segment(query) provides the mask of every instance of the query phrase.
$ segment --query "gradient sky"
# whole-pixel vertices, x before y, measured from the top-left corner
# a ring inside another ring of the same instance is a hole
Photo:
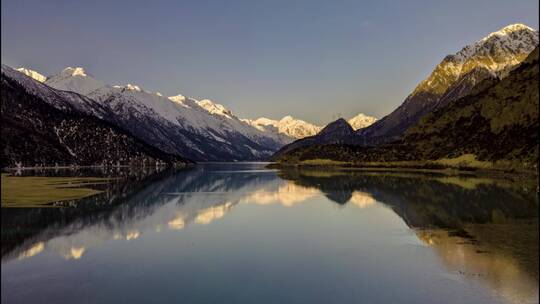
[[[159,91],[167,96],[179,93],[197,98],[209,98],[228,107],[240,117],[256,118],[262,116],[278,119],[287,114],[320,124],[329,122],[339,115],[348,118],[360,112],[380,117],[392,112],[446,54],[457,52],[464,46],[508,24],[520,22],[538,29],[538,0],[430,1],[411,0],[407,1],[276,1],[203,1],[108,1],[2,0],[1,62],[13,67],[25,66],[47,75],[55,73],[67,66],[84,66],[89,74],[112,84],[134,83],[149,91]]]

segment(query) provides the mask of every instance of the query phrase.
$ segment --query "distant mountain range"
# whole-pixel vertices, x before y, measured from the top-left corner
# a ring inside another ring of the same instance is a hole
[[[267,158],[284,145],[296,139],[315,134],[320,130],[318,126],[287,116],[279,121],[262,118],[254,120],[240,119],[224,106],[207,99],[198,100],[180,95],[165,97],[158,93],[147,92],[136,85],[129,84],[121,86],[109,85],[87,73],[85,69],[80,67],[69,67],[56,74],[48,77],[24,67],[16,70],[42,84],[38,86],[28,79],[23,79],[9,72],[22,86],[32,87],[32,92],[38,95],[46,94],[40,91],[50,91],[55,89],[59,92],[74,92],[86,97],[93,102],[84,101],[81,105],[79,99],[67,99],[72,105],[87,114],[103,118],[99,111],[107,111],[106,120],[145,142],[167,153],[176,155],[199,161],[218,161],[263,160]],[[357,126],[367,126],[374,119],[360,113]],[[10,69],[3,66],[3,70]]]
[[[431,113],[440,113],[447,111],[459,112],[454,103],[464,98],[480,92],[491,84],[500,82],[511,75],[514,82],[521,77],[511,73],[515,70],[521,70],[520,65],[538,45],[538,32],[522,24],[514,24],[497,31],[466,47],[454,55],[446,56],[429,77],[422,81],[397,109],[390,114],[368,126],[350,134],[350,127],[341,120],[335,123],[334,136],[330,136],[326,133],[298,140],[281,148],[271,159],[289,162],[297,162],[303,160],[327,157],[349,161],[386,161],[381,155],[389,155],[385,152],[372,150],[373,157],[355,159],[346,152],[341,156],[330,153],[322,146],[338,144],[352,146],[378,146],[402,141],[407,132],[416,132],[418,139],[423,130],[438,131],[431,124],[421,122],[421,118]],[[461,132],[462,139],[454,138],[465,145],[463,149],[456,144],[451,151],[447,140],[451,140],[449,130],[443,134],[436,134],[441,142],[425,143],[426,146],[438,150],[436,154],[428,155],[398,150],[407,155],[392,155],[391,160],[431,159],[444,156],[459,156],[461,152],[476,150],[466,148],[465,142],[472,144],[468,139],[485,140],[478,138],[481,130],[472,128],[467,130],[470,134],[463,133],[466,128],[459,128],[465,122],[459,122],[447,115],[448,121],[457,132]],[[504,157],[499,155],[474,151],[477,156],[490,159]],[[508,148],[519,147],[517,139],[512,141]],[[507,124],[512,125],[517,117],[509,116]],[[414,141],[410,134],[406,139],[409,145]],[[354,148],[354,156],[360,150],[367,150]],[[503,155],[506,149],[497,148]],[[518,91],[516,98],[520,98],[522,91]],[[538,112],[533,109],[527,108],[533,114]],[[516,105],[508,104],[509,110]],[[492,138],[487,134],[482,134],[487,138]],[[527,104],[534,103],[530,98]],[[312,149],[309,146],[320,146]],[[397,147],[391,144],[386,146]],[[533,60],[530,56],[527,60]]]

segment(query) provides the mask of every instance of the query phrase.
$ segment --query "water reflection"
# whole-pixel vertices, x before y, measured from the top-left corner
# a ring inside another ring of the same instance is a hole
[[[113,185],[104,194],[70,203],[78,208],[42,209],[2,209],[2,263],[29,260],[46,252],[51,252],[67,260],[76,261],[84,259],[87,253],[115,242],[129,242],[141,239],[146,235],[170,231],[182,231],[191,225],[207,226],[222,219],[240,205],[297,207],[319,197],[325,197],[339,209],[351,208],[364,209],[380,205],[390,208],[413,230],[420,241],[433,249],[451,273],[487,285],[509,302],[519,303],[530,301],[535,302],[538,296],[538,198],[532,186],[482,178],[371,173],[335,171],[291,170],[277,172],[246,167],[209,165],[178,172],[163,172],[153,171],[133,176],[126,173],[124,181]]]
[[[310,186],[318,185],[327,192],[338,191],[343,193],[326,196],[339,204],[343,203],[342,197],[351,197],[349,202],[361,206],[369,206],[378,201],[392,208],[415,232],[420,240],[434,249],[449,270],[467,278],[481,281],[487,284],[510,303],[537,303],[538,297],[538,197],[534,190],[535,181],[522,181],[500,180],[470,176],[410,175],[381,173],[339,172],[321,174],[317,171],[303,170],[281,171],[281,177],[301,185]]]
[[[269,189],[263,188],[257,190],[243,198],[241,202],[252,203],[263,205],[274,204],[278,203],[286,207],[290,207],[303,202],[322,193],[322,192],[315,188],[300,186],[290,182],[286,182],[274,188]]]
[[[492,247],[496,244],[490,242],[471,240],[465,240],[459,237],[453,236],[446,231],[440,230],[416,230],[418,237],[436,251],[438,255],[451,272],[456,273],[469,279],[482,282],[497,292],[499,296],[506,299],[511,303],[526,303],[538,299],[538,282],[534,275],[534,265],[525,265],[519,256],[512,255],[507,252],[508,248],[496,249]],[[527,225],[522,226],[508,225],[504,229],[517,230],[523,227],[523,233],[531,233],[531,227]],[[514,248],[525,245],[519,241],[510,240],[509,247]],[[529,240],[528,244],[532,244],[535,240]],[[520,248],[526,250],[530,250],[533,248]]]
[[[164,227],[171,230],[181,230],[191,223],[205,225],[223,217],[235,205],[249,196],[258,197],[258,193],[267,193],[266,187],[283,187],[284,182],[276,178],[274,174],[261,174],[261,172],[248,172],[236,175],[217,174],[221,171],[208,173],[208,168],[200,167],[195,169],[176,172],[155,172],[139,179],[129,178],[122,183],[115,184],[103,194],[68,204],[70,206],[77,204],[77,208],[52,209],[48,208],[27,208],[21,209],[11,208],[2,210],[2,262],[21,256],[28,257],[36,255],[45,249],[57,252],[62,256],[71,259],[79,259],[87,249],[111,240],[133,240],[150,231],[160,232]]]
[[[351,196],[349,203],[353,204],[356,206],[360,208],[366,208],[375,205],[376,201],[371,194],[361,191],[354,191]]]

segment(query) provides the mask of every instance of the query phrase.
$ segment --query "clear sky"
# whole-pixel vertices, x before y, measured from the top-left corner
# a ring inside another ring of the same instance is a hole
[[[254,118],[262,116],[278,118],[288,114],[320,124],[329,122],[338,115],[348,118],[360,112],[381,117],[391,112],[446,54],[457,52],[464,46],[508,24],[520,22],[538,29],[538,0],[428,1],[413,0],[403,1],[309,1],[279,0],[209,1],[116,1],[2,0],[1,62],[13,67],[25,66],[47,75],[55,73],[67,66],[83,66],[91,74],[111,84],[134,83],[149,91],[159,91],[167,96],[179,93],[197,98],[209,98],[228,107],[240,117]]]

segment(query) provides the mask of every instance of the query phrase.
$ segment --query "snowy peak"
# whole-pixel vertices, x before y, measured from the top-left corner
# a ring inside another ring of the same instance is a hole
[[[243,122],[257,129],[266,133],[275,133],[276,137],[279,133],[279,132],[276,126],[277,126],[278,121],[262,117],[254,120],[250,119],[239,119]],[[288,137],[287,135],[283,134],[284,135]]]
[[[256,124],[259,125],[263,125],[267,126],[270,125],[275,126],[279,123],[277,122],[279,121],[271,119],[263,117],[262,117],[252,121]]]
[[[204,100],[197,101],[197,104],[211,114],[225,117],[231,119],[232,119],[233,115],[231,111],[224,107],[223,105],[215,103],[212,101],[208,99],[202,99]]]
[[[279,120],[276,120],[263,117],[253,120],[242,120],[247,123],[263,131],[269,129],[269,127],[273,127],[277,129],[279,133],[295,139],[299,139],[315,135],[321,131],[322,127],[295,118],[289,115],[288,115]],[[367,127],[377,121],[377,118],[360,113],[346,122],[355,130]]]
[[[117,85],[113,87],[120,89],[131,91],[142,92],[143,90],[137,85],[129,84],[125,84],[127,85],[121,86]]]
[[[475,57],[491,57],[491,59],[496,59],[501,56],[506,57],[501,59],[511,59],[511,57],[524,53],[529,54],[538,44],[538,31],[535,30],[523,24],[513,24],[491,33],[477,42],[465,47],[455,55],[457,60],[466,61],[472,59]],[[500,66],[492,66],[492,69],[496,70]]]
[[[477,68],[484,68],[491,72],[494,77],[504,78],[511,69],[525,59],[530,52],[539,44],[539,36],[537,31],[523,24],[512,24],[490,34],[476,42],[465,47],[455,54],[446,56],[442,62],[435,68],[431,75],[420,83],[413,92],[413,95],[421,92],[425,92],[440,95],[444,93],[451,85],[463,75]]]
[[[33,70],[22,67],[17,69],[16,70],[40,82],[44,82],[48,79],[45,76]]]
[[[67,67],[57,74],[52,76],[44,82],[54,88],[61,90],[68,91],[72,91],[84,95],[86,95],[106,85],[102,81],[97,80],[87,73],[84,68],[80,67]]]
[[[202,111],[209,112],[208,110],[199,105],[199,101],[196,100],[192,98],[186,97],[180,94],[177,95],[168,97],[169,100],[178,105],[188,108],[192,108],[196,109],[200,108]]]
[[[535,30],[528,26],[520,23],[515,23],[517,24],[513,24],[506,26],[499,30],[495,32],[490,33],[490,34],[481,40],[482,41],[488,40],[490,38],[496,36],[506,36],[511,34],[515,32],[523,31],[534,32]]]
[[[322,128],[289,115],[284,117],[280,120],[275,120],[262,117],[254,120],[244,120],[244,121],[261,130],[266,130],[272,128],[276,128],[278,133],[282,134],[291,138],[298,139],[314,135],[318,133]]]
[[[370,126],[372,124],[377,121],[377,118],[363,114],[364,113],[359,113],[358,115],[348,120],[348,122],[353,129],[356,130]]]
[[[295,119],[294,117],[290,116],[284,116],[278,123],[278,128],[280,133],[284,133],[292,137],[297,139],[315,135],[321,130],[321,127],[315,125],[299,119]]]
[[[168,99],[176,103],[183,105],[185,105],[184,102],[186,99],[186,97],[180,94],[177,95],[168,97]]]
[[[71,67],[67,67],[60,73],[69,76],[83,76],[81,77],[89,76],[86,73],[85,69],[81,67],[74,67],[76,68]]]

